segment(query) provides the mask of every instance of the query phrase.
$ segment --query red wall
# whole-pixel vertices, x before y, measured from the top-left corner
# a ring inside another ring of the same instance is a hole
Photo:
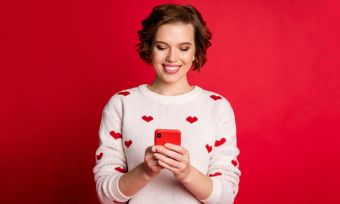
[[[208,51],[208,61],[201,73],[191,73],[190,78],[191,83],[222,94],[230,100],[234,108],[238,130],[238,142],[241,152],[239,159],[242,173],[239,193],[235,203],[239,204],[324,203],[340,203],[339,189],[340,181],[340,132],[338,127],[340,119],[340,50],[340,28],[339,1],[312,0],[300,1],[245,0],[237,1],[185,1],[196,6],[202,13],[213,34],[212,46]],[[144,83],[150,83],[153,77],[153,68],[143,63],[134,48],[141,20],[148,14],[153,6],[164,1],[82,1],[35,1],[9,0],[0,2],[1,42],[0,46],[1,138],[0,203],[98,203],[96,196],[92,170],[95,163],[95,150],[98,145],[98,130],[102,108],[112,94],[117,91]],[[178,4],[183,1],[170,1]]]

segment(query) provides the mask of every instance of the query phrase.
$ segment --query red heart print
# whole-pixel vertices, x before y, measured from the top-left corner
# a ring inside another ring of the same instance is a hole
[[[98,161],[99,160],[102,158],[103,154],[104,153],[99,153],[101,154],[96,155]]]
[[[116,167],[115,170],[122,173],[126,173],[126,170],[120,167]]]
[[[114,131],[110,131],[110,135],[115,139],[123,138],[122,137],[122,135],[121,134],[117,132],[117,133]]]
[[[235,167],[239,164],[238,163],[236,160],[232,160],[231,162]]]
[[[217,95],[212,95],[209,97],[216,101],[217,100],[222,99],[222,97]]]
[[[191,116],[190,116],[186,118],[187,121],[191,123],[193,123],[197,121],[199,119],[195,116],[193,117]]]
[[[215,145],[213,146],[217,147],[225,143],[226,142],[226,138],[221,138],[223,139],[217,140],[215,141]]]
[[[128,149],[129,147],[132,143],[132,141],[131,140],[127,140],[126,142],[125,140],[125,145]]]
[[[219,176],[223,174],[219,172],[215,172],[214,174],[209,174],[209,177]]]
[[[212,150],[212,146],[208,144],[207,143],[206,148],[209,154]]]
[[[119,92],[118,95],[121,95],[126,96],[130,94],[130,92],[126,91],[121,91],[123,92]]]
[[[149,122],[154,119],[153,118],[152,116],[145,116],[145,114],[142,118],[144,121]]]

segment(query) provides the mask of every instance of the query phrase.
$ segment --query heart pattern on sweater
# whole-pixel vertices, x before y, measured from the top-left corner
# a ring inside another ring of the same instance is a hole
[[[222,97],[217,95],[212,95],[209,97],[216,101],[217,100],[222,99]]]
[[[197,121],[199,119],[195,116],[193,117],[191,116],[187,117],[186,120],[192,124],[193,123]]]
[[[206,148],[209,154],[212,150],[212,146],[208,144],[206,144]]]
[[[130,140],[128,140],[124,142],[125,145],[128,149],[132,143],[132,141]]]
[[[239,164],[238,163],[236,160],[232,160],[231,162],[235,167]]]
[[[217,147],[225,143],[226,142],[226,138],[221,138],[223,139],[217,140],[215,141],[215,145],[213,146]]]
[[[117,132],[117,133],[114,131],[110,131],[110,135],[115,139],[123,138],[122,137],[122,135],[121,134]]]
[[[126,170],[120,167],[116,167],[115,170],[122,173],[126,173]]]
[[[126,91],[121,91],[123,92],[119,92],[118,95],[121,95],[126,96],[130,94],[130,92]]]
[[[97,160],[100,160],[102,158],[103,154],[102,151],[100,154],[96,155]]]
[[[219,172],[215,172],[214,174],[209,174],[209,177],[219,176],[223,174]]]
[[[142,118],[144,121],[149,122],[153,120],[153,117],[151,116],[145,116],[145,114]]]

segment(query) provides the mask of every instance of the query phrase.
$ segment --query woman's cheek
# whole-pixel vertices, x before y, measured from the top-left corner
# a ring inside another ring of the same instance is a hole
[[[162,59],[166,58],[166,52],[162,51],[164,52],[158,51],[157,50],[154,54],[154,59],[157,59],[159,61],[164,60]]]
[[[189,53],[185,54],[184,54],[182,59],[183,59],[187,62],[193,61],[192,60],[194,56],[193,54]]]

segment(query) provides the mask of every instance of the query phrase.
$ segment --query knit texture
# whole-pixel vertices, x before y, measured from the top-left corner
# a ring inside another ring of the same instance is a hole
[[[184,94],[173,96],[167,96],[155,93],[148,89],[146,83],[136,87],[120,91],[114,94],[104,107],[99,131],[99,146],[96,151],[96,164],[93,169],[98,197],[101,203],[106,204],[110,203],[127,202],[131,204],[142,204],[147,203],[168,204],[221,203],[225,204],[232,203],[238,191],[240,172],[237,157],[239,153],[236,138],[236,129],[234,113],[230,104],[226,98],[216,93],[205,90],[198,86],[194,86],[192,90]],[[199,200],[184,187],[168,170],[164,169],[142,189],[132,197],[125,196],[118,188],[118,181],[125,172],[131,170],[144,161],[145,149],[154,144],[154,130],[159,129],[179,129],[181,133],[181,145],[190,152],[190,164],[204,174],[211,177],[213,184],[213,190],[210,196],[205,200]]]

